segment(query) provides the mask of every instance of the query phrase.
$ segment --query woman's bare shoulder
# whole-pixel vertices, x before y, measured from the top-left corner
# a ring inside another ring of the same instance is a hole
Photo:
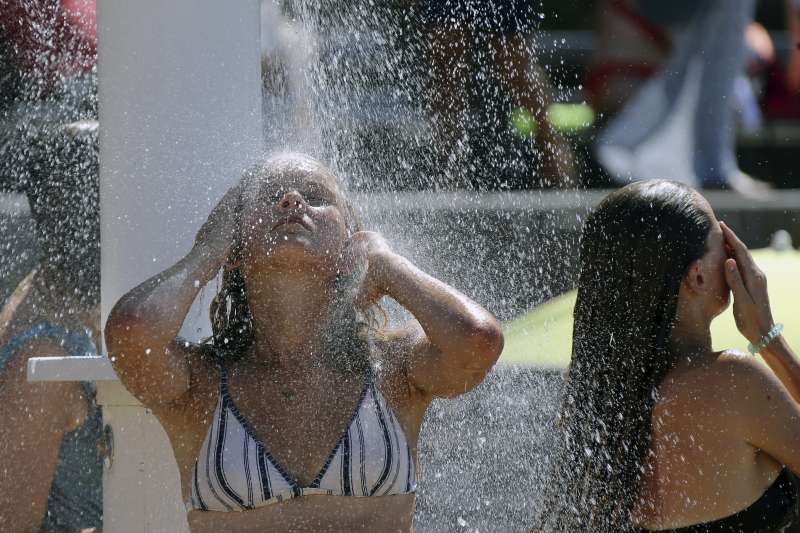
[[[697,400],[702,400],[703,405],[713,410],[734,408],[746,398],[750,397],[749,391],[756,388],[768,378],[769,369],[753,357],[736,350],[726,350],[718,353],[714,359],[700,364],[693,363],[679,368],[669,374],[660,387],[663,397],[674,400],[684,398],[692,404]]]
[[[761,380],[768,377],[773,374],[768,367],[756,357],[735,349],[729,349],[720,352],[715,362],[714,369],[717,372],[734,379],[747,381],[750,380]]]
[[[735,407],[737,412],[742,416],[741,421],[745,422],[749,417],[761,417],[764,413],[763,409],[769,408],[775,395],[786,395],[785,388],[771,369],[757,357],[735,350],[727,350],[720,353],[711,370],[709,378],[715,382],[711,384],[710,392],[718,398],[720,402]]]

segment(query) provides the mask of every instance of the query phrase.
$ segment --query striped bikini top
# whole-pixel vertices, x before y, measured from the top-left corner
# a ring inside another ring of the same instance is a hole
[[[220,391],[212,422],[198,455],[194,468],[189,510],[216,511],[243,511],[307,495],[329,495],[362,497],[407,494],[416,491],[415,465],[405,433],[387,402],[375,385],[373,374],[369,370],[358,404],[347,428],[329,455],[320,472],[309,486],[303,487],[286,472],[270,453],[266,443],[260,442],[245,418],[241,415],[228,391],[226,371],[220,366]]]

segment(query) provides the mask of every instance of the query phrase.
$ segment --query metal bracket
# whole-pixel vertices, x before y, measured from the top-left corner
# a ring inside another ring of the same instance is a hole
[[[101,437],[101,441],[98,445],[98,450],[100,455],[103,459],[104,466],[106,470],[110,470],[113,464],[114,448],[114,440],[112,427],[106,423],[103,430],[103,433]]]

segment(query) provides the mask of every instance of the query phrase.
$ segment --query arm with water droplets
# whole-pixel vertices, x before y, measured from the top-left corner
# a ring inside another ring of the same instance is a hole
[[[414,316],[416,324],[412,324],[409,331],[410,347],[405,364],[411,384],[431,397],[452,397],[467,392],[481,382],[499,357],[503,346],[503,335],[499,324],[493,315],[477,303],[447,284],[425,273],[407,259],[393,252],[380,235],[369,232],[361,232],[353,238],[364,241],[367,256],[368,268],[361,296],[368,303],[385,295],[394,299]]]
[[[237,187],[225,195],[198,233],[195,243],[190,252],[171,267],[145,281],[121,297],[110,312],[105,329],[106,345],[115,369],[128,390],[147,406],[159,405],[175,400],[189,390],[191,380],[190,363],[193,347],[177,340],[178,333],[191,306],[202,287],[214,278],[227,260],[233,237],[235,207],[239,197]]]
[[[726,260],[725,267],[726,280],[733,293],[734,298],[733,311],[737,326],[743,336],[755,346],[759,346],[759,351],[764,360],[798,404],[800,404],[800,360],[781,334],[765,345],[760,345],[761,339],[772,329],[774,325],[768,293],[766,276],[756,263],[746,246],[728,225],[721,223],[728,247],[733,257]]]

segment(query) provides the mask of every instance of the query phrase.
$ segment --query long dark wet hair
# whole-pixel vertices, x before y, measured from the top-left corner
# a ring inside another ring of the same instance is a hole
[[[368,332],[378,330],[377,306],[367,309],[359,309],[354,303],[359,276],[339,274],[335,278],[332,292],[333,302],[328,331],[323,343],[324,348],[323,361],[331,368],[348,373],[364,373],[370,365]],[[231,250],[227,263],[234,266],[224,268],[219,289],[210,306],[210,318],[212,329],[210,342],[216,355],[229,360],[245,356],[254,341],[254,331],[244,275],[238,266],[243,258],[243,245],[239,236]],[[326,175],[338,181],[330,170],[321,163],[308,156],[300,154],[280,154],[266,158],[249,169],[243,175],[243,191],[248,190],[248,185],[272,179],[282,174],[300,162],[313,173]],[[357,214],[344,194],[339,194],[340,203],[349,235],[362,230],[362,224]],[[242,197],[237,214],[241,213],[244,201]]]
[[[631,513],[637,501],[647,461],[651,432],[651,414],[657,398],[657,388],[678,357],[670,348],[680,286],[691,264],[706,253],[706,242],[712,224],[709,215],[699,205],[697,192],[682,184],[659,180],[634,183],[610,194],[588,218],[584,226],[577,300],[575,309],[572,356],[557,424],[557,439],[554,444],[553,479],[547,486],[537,525],[542,531],[624,531],[632,529]]]

